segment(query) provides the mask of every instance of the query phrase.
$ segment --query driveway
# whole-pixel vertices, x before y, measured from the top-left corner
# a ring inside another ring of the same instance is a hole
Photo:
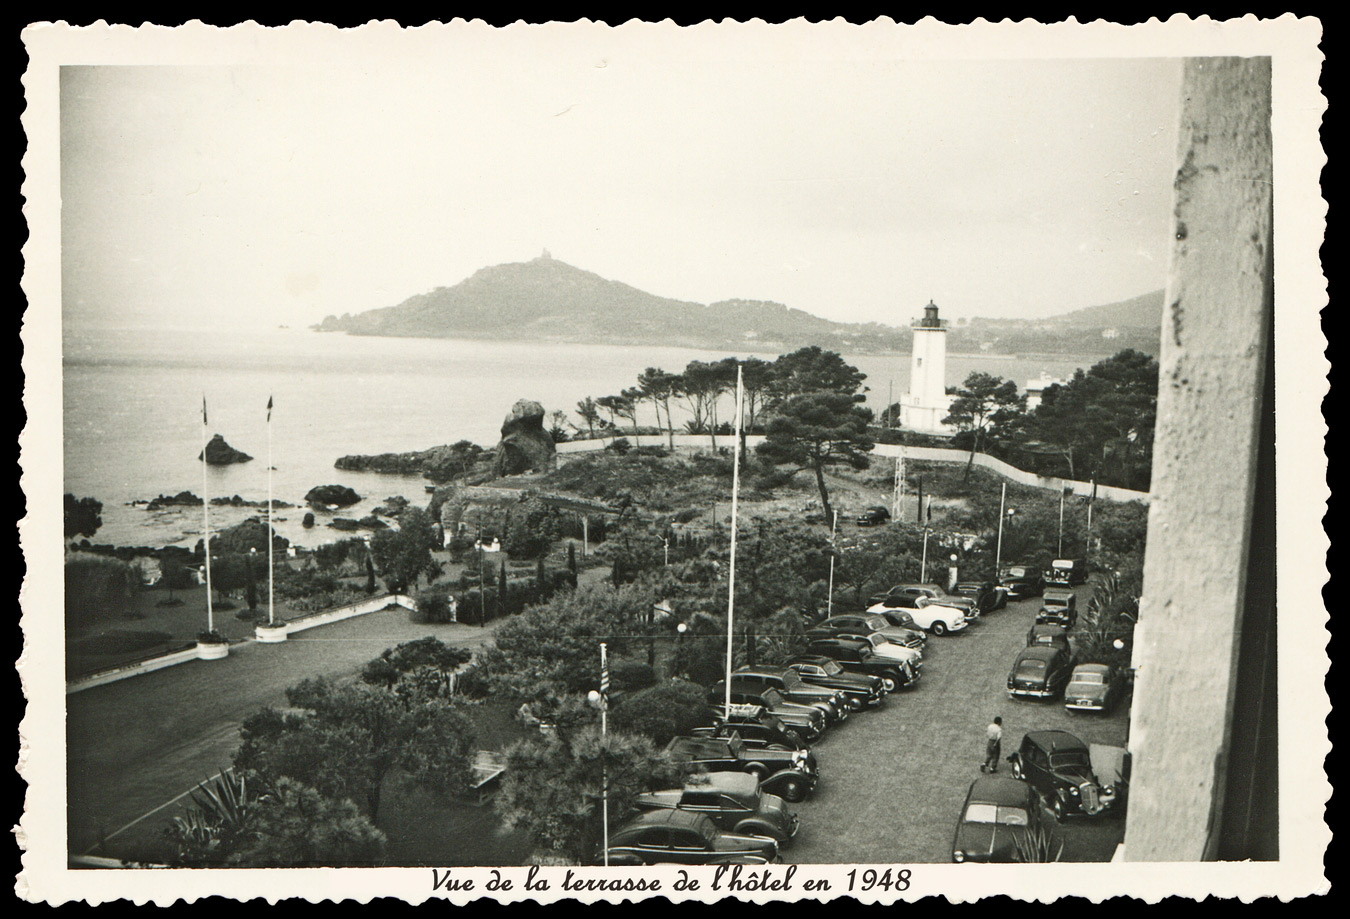
[[[474,648],[492,635],[494,622],[485,627],[412,623],[407,610],[397,607],[301,632],[282,644],[241,643],[231,646],[230,657],[220,661],[194,661],[67,696],[68,849],[71,853],[124,857],[153,846],[174,808],[144,816],[230,765],[242,720],[265,705],[285,705],[284,689],[305,678],[321,675],[336,678],[352,675],[388,647],[431,634],[453,646]]]
[[[790,862],[892,864],[949,862],[956,821],[970,783],[980,775],[986,726],[996,714],[1003,716],[1003,755],[1015,751],[1025,732],[1038,729],[1065,729],[1087,742],[1124,746],[1128,720],[1126,702],[1109,715],[1071,714],[1059,703],[1011,702],[1005,692],[1007,673],[1040,606],[1037,599],[1017,602],[983,617],[963,633],[931,638],[926,644],[923,680],[914,690],[892,694],[881,709],[859,713],[814,745],[823,781],[812,798],[796,806],[803,822],[799,837],[783,856]],[[1123,817],[1094,820],[1072,819],[1062,826],[1065,861],[1108,861],[1123,836]]]

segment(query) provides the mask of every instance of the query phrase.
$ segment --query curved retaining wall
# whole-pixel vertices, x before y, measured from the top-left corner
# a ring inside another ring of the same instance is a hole
[[[1053,491],[1069,488],[1073,494],[1086,497],[1092,495],[1093,483],[1055,477],[1047,477],[1020,469],[992,456],[976,453],[974,463],[1022,485]],[[894,458],[903,452],[906,459],[926,462],[967,463],[971,457],[967,451],[949,448],[877,444],[872,455]],[[1149,493],[1099,484],[1095,487],[1098,497],[1116,501],[1149,502]],[[559,458],[603,449],[608,442],[597,439],[565,442],[557,445]],[[683,435],[673,437],[676,450],[700,451],[712,449],[709,435]],[[643,435],[642,445],[669,447],[669,438]],[[746,439],[747,449],[752,449],[764,440],[763,435],[749,435]],[[729,435],[717,437],[718,446],[732,447],[734,439]],[[634,443],[630,434],[628,441]]]

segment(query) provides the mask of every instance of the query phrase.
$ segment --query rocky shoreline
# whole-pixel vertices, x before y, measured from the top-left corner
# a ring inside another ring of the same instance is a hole
[[[190,491],[184,491],[172,496],[161,495],[149,500],[140,499],[130,502],[129,506],[144,506],[146,510],[156,510],[172,507],[189,506],[200,507],[203,503],[201,498]],[[247,500],[236,494],[230,497],[213,497],[210,502],[212,506],[246,507],[264,509],[268,507],[268,502]],[[291,508],[297,506],[281,500],[272,500],[272,508]]]

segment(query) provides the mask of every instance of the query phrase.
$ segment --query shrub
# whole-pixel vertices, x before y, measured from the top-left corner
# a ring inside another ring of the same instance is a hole
[[[641,661],[618,661],[610,666],[610,673],[613,690],[617,692],[629,692],[643,689],[652,686],[656,683],[656,676],[653,667]]]
[[[140,570],[127,562],[83,552],[73,552],[65,560],[65,616],[67,633],[76,633],[110,619],[124,617],[130,613],[141,586]]]
[[[451,594],[447,585],[434,585],[415,594],[417,609],[410,614],[413,622],[445,624],[458,621],[459,611],[451,605]]]
[[[673,737],[688,733],[692,728],[708,723],[708,707],[703,686],[680,680],[672,680],[668,683],[636,692],[612,709],[609,717],[614,729],[647,736],[658,746],[663,746]]]
[[[625,438],[621,437],[614,440],[609,444],[604,447],[605,451],[612,452],[619,455],[627,455],[632,449],[632,444]]]

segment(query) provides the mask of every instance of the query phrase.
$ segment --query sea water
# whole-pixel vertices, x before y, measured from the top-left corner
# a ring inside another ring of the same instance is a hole
[[[207,435],[220,433],[231,446],[255,457],[251,462],[206,469],[209,496],[263,501],[267,498],[268,398],[273,399],[271,456],[275,499],[300,505],[307,490],[320,484],[347,484],[363,496],[361,503],[335,513],[360,518],[393,494],[424,502],[424,479],[337,470],[333,463],[343,455],[413,451],[466,439],[490,449],[498,441],[501,423],[517,399],[531,399],[581,425],[575,405],[585,398],[619,394],[648,366],[678,373],[690,360],[715,360],[732,353],[665,347],[361,337],[284,328],[234,329],[213,332],[182,328],[86,327],[65,329],[63,345],[64,491],[101,500],[103,524],[93,541],[123,545],[194,544],[203,530],[200,507],[150,511],[135,502],[186,490],[202,495],[202,400],[207,400]],[[972,369],[1009,377],[1021,386],[1044,371],[1061,377],[1100,358],[1067,356],[1042,359],[948,355],[948,385],[957,385]],[[868,376],[868,404],[878,412],[908,389],[908,354],[844,355]],[[311,546],[350,535],[325,526],[331,515],[319,514],[319,525],[308,531],[301,528],[304,506],[276,511],[277,529],[297,544]],[[263,513],[256,509],[212,508],[212,529]],[[639,424],[656,425],[651,407],[641,407]],[[730,397],[718,416],[730,419]]]

